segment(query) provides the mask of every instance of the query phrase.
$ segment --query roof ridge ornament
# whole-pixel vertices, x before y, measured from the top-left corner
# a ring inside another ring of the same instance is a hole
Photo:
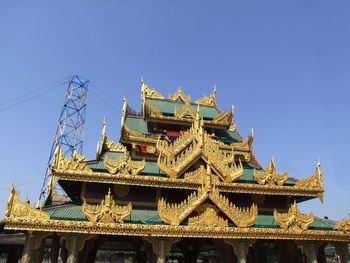
[[[169,94],[168,99],[172,101],[176,101],[175,102],[179,100],[179,99],[185,103],[191,103],[191,98],[188,94],[188,96],[184,94],[184,93],[181,87],[178,87],[177,91],[173,94]]]
[[[284,183],[288,178],[288,174],[286,171],[280,174],[276,171],[276,167],[275,163],[274,156],[273,156],[269,164],[263,172],[255,170],[254,168],[254,177],[260,185],[275,185],[282,186]]]
[[[213,91],[209,96],[205,96],[196,100],[195,103],[205,106],[209,106],[214,107],[216,106],[216,85],[214,85],[214,87]]]

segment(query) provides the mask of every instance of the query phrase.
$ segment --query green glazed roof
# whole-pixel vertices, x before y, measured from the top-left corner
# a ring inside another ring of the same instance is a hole
[[[140,133],[147,135],[147,134],[151,134],[151,132],[148,124],[144,119],[136,117],[126,117],[125,120],[124,124],[129,128]]]
[[[242,140],[241,136],[235,131],[226,130],[222,129],[217,129],[215,132],[215,134],[218,138],[221,141],[228,144],[235,142],[241,142]]]
[[[165,100],[150,99],[146,99],[146,103],[148,103],[155,107],[161,112],[165,115],[174,115],[175,109],[176,107],[179,111],[180,110],[185,106],[185,104],[181,102],[176,102]],[[213,119],[220,114],[220,111],[214,107],[200,105],[199,108],[201,116],[205,119]],[[196,111],[197,109],[197,104],[191,104],[191,108]]]
[[[51,219],[61,220],[88,221],[82,211],[82,206],[78,205],[69,204],[69,205],[60,206],[48,208],[44,209],[49,215]],[[164,224],[160,218],[156,209],[156,207],[154,210],[150,209],[133,209],[131,213],[129,218],[125,218],[127,223],[152,224]],[[254,227],[259,228],[280,228],[274,219],[273,215],[258,215],[256,222]],[[314,222],[311,224],[310,229],[333,230],[335,224],[331,221],[315,217]],[[229,226],[234,226],[231,222]]]

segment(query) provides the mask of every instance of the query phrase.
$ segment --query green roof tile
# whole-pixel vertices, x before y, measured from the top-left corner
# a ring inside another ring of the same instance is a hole
[[[88,221],[82,211],[82,206],[70,204],[70,205],[59,206],[57,207],[43,208],[49,215],[51,219],[62,220]],[[131,213],[129,218],[127,218],[125,222],[132,223],[157,224],[163,224],[163,223],[158,214],[157,210],[145,209],[133,209]],[[273,215],[258,215],[256,222],[254,227],[261,228],[280,228],[274,219]],[[334,222],[324,219],[319,218],[315,218],[314,222],[311,224],[310,229],[333,230],[334,226]],[[232,222],[229,226],[233,226]]]
[[[126,117],[125,120],[125,125],[129,128],[140,133],[145,134],[149,134],[151,133],[149,127],[148,123],[143,119],[142,118],[134,117]]]
[[[82,221],[86,221],[86,218],[82,211],[82,207],[77,205],[66,205],[64,206],[52,207],[44,209],[49,215],[51,219],[64,220]]]
[[[174,115],[175,109],[176,107],[179,111],[180,110],[184,107],[185,104],[181,102],[176,102],[164,100],[148,99],[147,98],[146,103],[149,103],[154,106],[158,109],[165,115]],[[219,110],[214,107],[200,105],[199,108],[200,108],[200,112],[204,119],[212,119],[216,117],[220,113]],[[197,110],[197,105],[195,104],[191,104],[191,107],[193,110]]]

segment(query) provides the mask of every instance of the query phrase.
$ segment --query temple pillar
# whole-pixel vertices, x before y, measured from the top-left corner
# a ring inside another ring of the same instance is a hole
[[[66,243],[66,247],[68,252],[67,263],[77,263],[78,261],[79,251],[83,250],[86,240],[87,240],[93,237],[94,236],[79,234],[64,234],[61,236],[65,239]]]
[[[333,244],[335,248],[336,254],[339,255],[340,258],[342,263],[350,263],[350,257],[348,248],[347,243],[337,242]]]
[[[58,262],[59,248],[60,239],[56,234],[52,236],[52,240],[50,256],[49,261],[51,263],[56,263]]]
[[[37,262],[38,257],[42,254],[39,250],[42,246],[42,241],[51,233],[36,232],[26,233],[26,238],[24,246],[22,258],[21,259],[21,263],[28,263]]]
[[[318,253],[319,244],[314,242],[298,241],[296,241],[297,244],[303,247],[305,253],[307,257],[307,262],[310,263],[318,263],[317,257]]]
[[[237,257],[237,262],[240,263],[246,263],[247,261],[247,256],[249,252],[249,247],[256,242],[254,241],[256,240],[239,240],[225,239],[224,241],[228,244],[232,246],[233,250]]]
[[[170,252],[171,248],[172,245],[180,241],[180,238],[173,238],[161,239],[154,237],[148,237],[150,238],[145,238],[143,239],[150,243],[151,243],[153,248],[153,251],[156,255],[157,259],[157,263],[165,263],[166,261],[166,255]]]

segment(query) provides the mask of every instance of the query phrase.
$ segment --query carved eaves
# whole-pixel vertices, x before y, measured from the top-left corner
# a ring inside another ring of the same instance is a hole
[[[187,118],[190,119],[195,119],[196,115],[196,110],[195,110],[192,108],[190,103],[185,103],[184,106],[183,105],[181,109],[179,109],[176,107],[175,106],[174,115],[175,117],[181,119]]]
[[[94,222],[112,223],[116,222],[117,223],[123,223],[126,217],[130,215],[132,208],[130,201],[127,206],[120,206],[116,205],[112,195],[110,189],[109,189],[107,194],[100,204],[88,204],[85,199],[82,208],[85,215],[90,222]]]
[[[297,204],[294,200],[294,202],[289,209],[287,213],[278,213],[277,210],[274,210],[274,218],[277,223],[281,228],[286,229],[292,231],[303,231],[307,230],[314,220],[314,215],[311,213],[307,215],[301,213],[298,209]]]
[[[145,135],[136,131],[135,131],[124,125],[122,128],[121,137],[121,141],[124,143],[135,144],[139,144],[150,145],[155,146],[157,142],[158,138],[158,136],[154,135]]]
[[[8,218],[16,218],[31,219],[48,220],[50,219],[49,215],[45,212],[41,210],[41,208],[36,209],[38,208],[31,207],[28,200],[21,202],[19,199],[19,192],[16,191],[13,185],[12,184],[10,191],[11,193],[7,203],[7,207],[5,212],[5,216]]]
[[[284,183],[288,178],[288,173],[286,172],[282,172],[284,173],[280,174],[276,171],[276,167],[274,159],[270,160],[270,164],[266,167],[265,171],[261,172],[254,169],[254,177],[260,185],[275,185],[282,186]]]
[[[140,173],[145,167],[145,160],[139,161],[132,161],[128,152],[124,152],[121,158],[116,160],[112,160],[107,157],[104,158],[104,164],[107,169],[109,173],[113,174],[134,175],[134,176]]]

